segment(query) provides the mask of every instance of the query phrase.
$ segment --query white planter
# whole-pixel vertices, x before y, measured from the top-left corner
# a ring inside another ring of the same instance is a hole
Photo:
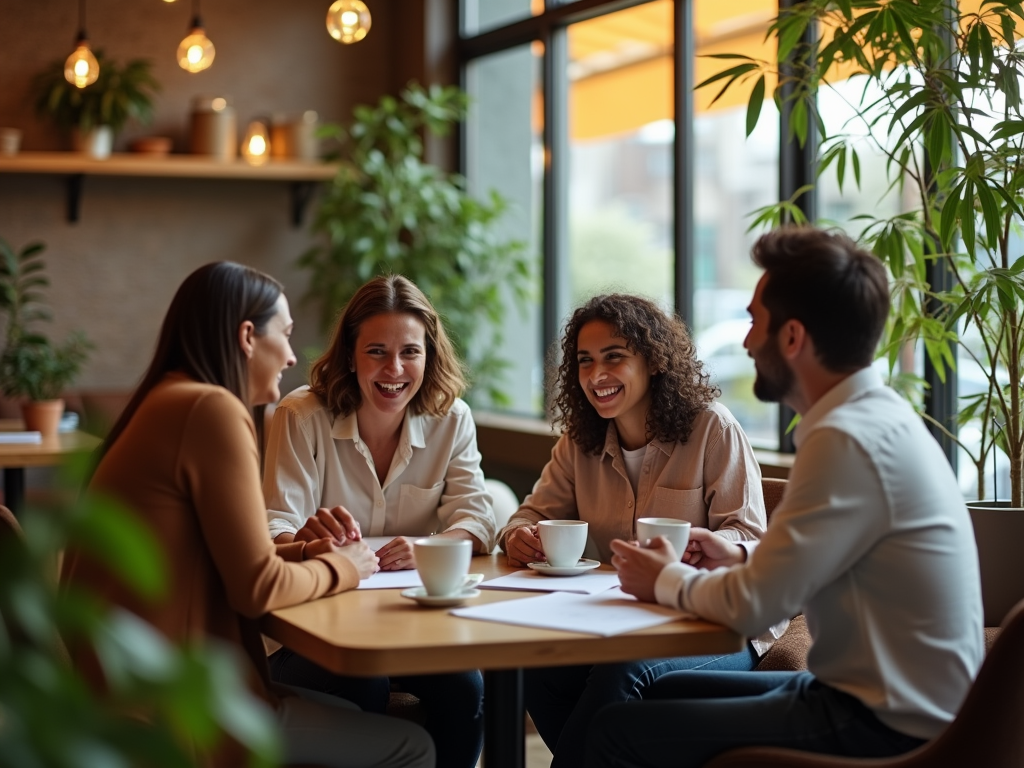
[[[1024,538],[1024,509],[1010,507],[1008,501],[974,501],[966,503],[971,516],[978,548],[985,622],[986,627],[999,626],[1005,616],[1014,605],[1024,597],[1024,569],[1021,565],[1020,545]]]
[[[83,153],[92,158],[101,160],[109,157],[112,151],[113,141],[113,132],[110,126],[103,125],[96,127],[89,131],[83,132],[76,129],[72,134],[72,143],[75,150]]]

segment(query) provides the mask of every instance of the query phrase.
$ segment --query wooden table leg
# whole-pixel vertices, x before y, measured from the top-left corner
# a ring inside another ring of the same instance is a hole
[[[24,467],[8,467],[3,469],[4,495],[5,506],[16,516],[20,515],[24,506],[25,478]]]
[[[525,708],[522,669],[484,671],[485,705],[484,740],[484,768],[525,768]]]

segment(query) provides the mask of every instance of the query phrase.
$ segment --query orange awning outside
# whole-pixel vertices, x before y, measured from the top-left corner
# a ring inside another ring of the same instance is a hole
[[[570,88],[570,131],[573,140],[586,140],[634,131],[646,124],[673,117],[673,5],[671,0],[656,1],[574,25],[569,28]],[[699,0],[695,7],[695,32],[697,52],[695,82],[700,82],[729,64],[720,60],[700,58],[711,53],[741,53],[769,60],[774,57],[774,42],[764,40],[769,23],[777,12],[777,0]],[[734,107],[746,103],[747,94],[741,89],[733,89],[715,103],[714,108]],[[695,92],[695,106],[698,113],[708,110],[718,88],[712,87]],[[767,83],[769,94],[775,83]]]
[[[669,0],[656,1],[573,25],[569,29],[570,67],[570,132],[572,140],[590,140],[634,131],[649,123],[673,118],[673,3]],[[741,53],[761,60],[774,61],[775,42],[764,37],[779,8],[776,0],[695,0],[696,56],[694,82],[698,83],[737,62],[706,58],[711,53]],[[733,87],[711,106],[723,83],[717,83],[694,93],[696,113],[746,105],[751,87]],[[978,12],[983,0],[963,0],[960,4],[963,13]],[[766,82],[766,93],[770,99],[776,84],[773,77]],[[993,35],[999,39],[1000,31],[993,27]]]

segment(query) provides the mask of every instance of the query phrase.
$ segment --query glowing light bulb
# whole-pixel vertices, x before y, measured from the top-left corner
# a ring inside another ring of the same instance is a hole
[[[195,73],[207,69],[212,63],[215,57],[215,48],[212,42],[206,37],[205,32],[201,25],[194,22],[190,34],[185,37],[178,46],[177,55],[179,66],[189,72]]]
[[[270,155],[270,143],[269,132],[266,124],[259,120],[249,122],[242,146],[242,155],[247,162],[252,165],[261,165],[266,163]]]
[[[99,73],[99,64],[90,49],[88,43],[84,38],[80,38],[76,48],[65,62],[64,75],[67,81],[81,89],[95,82]]]
[[[371,18],[367,6],[360,0],[336,0],[328,10],[326,23],[329,34],[335,39],[343,43],[348,44],[360,41],[366,36],[371,26]]]

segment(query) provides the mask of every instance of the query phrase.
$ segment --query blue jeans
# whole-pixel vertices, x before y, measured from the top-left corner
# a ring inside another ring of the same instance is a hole
[[[268,658],[273,681],[288,685],[322,692],[353,702],[366,712],[385,713],[390,694],[391,683],[397,683],[401,690],[419,697],[425,716],[424,727],[434,741],[438,765],[447,768],[474,768],[481,752],[483,741],[483,680],[480,671],[445,674],[361,678],[334,674],[286,648],[282,648]]]
[[[697,671],[672,673],[657,680],[643,701],[615,704],[602,709],[591,725],[584,764],[590,768],[698,768],[722,752],[743,746],[775,746],[825,754],[859,757],[884,757],[900,755],[921,745],[924,741],[889,728],[855,697],[823,684],[808,672],[772,672],[728,673]]]
[[[661,676],[679,670],[705,669],[750,671],[757,662],[758,657],[749,643],[747,649],[737,654],[653,659],[611,664],[529,669],[524,672],[524,689],[527,708],[543,740],[553,754],[551,768],[578,768],[584,752],[588,729],[595,715],[606,705],[646,698],[649,687]]]

